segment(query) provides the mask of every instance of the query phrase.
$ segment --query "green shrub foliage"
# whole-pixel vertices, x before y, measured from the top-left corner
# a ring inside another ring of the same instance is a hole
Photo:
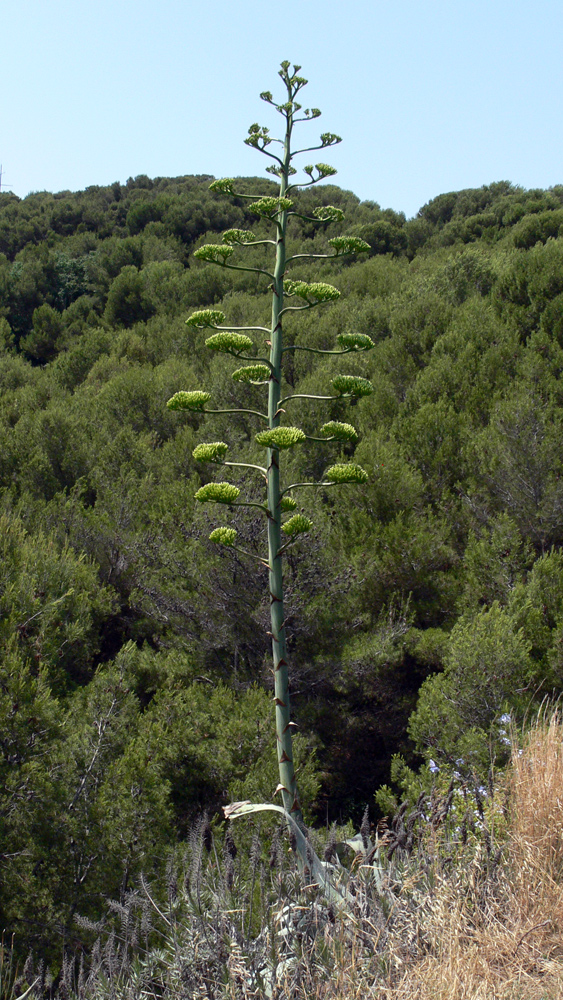
[[[194,254],[205,246],[220,263],[239,260],[264,272],[280,177],[221,180],[188,175],[176,178],[140,178],[74,193],[0,194],[0,645],[0,804],[2,928],[14,936],[23,962],[30,946],[59,961],[61,927],[69,949],[89,938],[72,919],[75,912],[97,921],[108,897],[118,900],[141,871],[158,877],[192,817],[207,807],[212,814],[230,798],[269,798],[277,767],[270,746],[270,698],[260,686],[269,645],[263,634],[265,569],[239,552],[255,553],[266,522],[259,469],[220,469],[229,489],[220,508],[193,499],[215,470],[192,456],[205,440],[213,443],[212,462],[243,457],[260,468],[266,452],[257,442],[268,351],[271,277],[208,265]],[[527,191],[504,182],[437,196],[412,219],[341,189],[325,174],[324,184],[293,189],[288,254],[334,254],[348,235],[369,244],[369,254],[292,264],[287,305],[328,304],[286,314],[282,369],[283,427],[302,430],[304,440],[280,452],[290,484],[329,481],[325,469],[358,467],[370,477],[361,486],[312,490],[286,493],[280,503],[286,529],[297,516],[313,525],[303,536],[286,532],[293,709],[301,734],[301,794],[313,817],[360,817],[378,785],[389,784],[394,753],[414,772],[424,758],[469,776],[507,753],[497,720],[506,713],[517,722],[545,695],[559,694],[563,685],[562,545],[563,189]],[[234,191],[273,200],[256,212],[256,199],[228,196]]]

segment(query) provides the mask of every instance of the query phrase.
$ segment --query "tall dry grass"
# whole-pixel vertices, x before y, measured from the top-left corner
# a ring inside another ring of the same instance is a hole
[[[427,952],[406,965],[397,982],[372,994],[386,1000],[561,1000],[563,996],[563,721],[558,711],[548,716],[541,714],[528,731],[520,748],[513,743],[511,766],[503,786],[496,789],[496,815],[504,808],[506,825],[500,837],[500,857],[495,848],[494,828],[464,871],[460,857],[454,872],[439,875],[434,890],[422,904],[416,931],[426,942]]]

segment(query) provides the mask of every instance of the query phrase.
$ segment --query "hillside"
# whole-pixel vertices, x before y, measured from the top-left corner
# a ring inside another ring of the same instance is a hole
[[[230,227],[261,229],[242,201],[209,192],[210,177],[140,178],[74,193],[0,194],[0,535],[2,539],[0,709],[0,918],[27,946],[46,949],[54,934],[75,935],[74,915],[98,918],[103,898],[119,898],[141,871],[161,877],[169,854],[204,808],[213,816],[229,799],[270,798],[275,783],[264,576],[254,565],[206,540],[214,517],[195,505],[194,492],[209,476],[191,457],[204,417],[167,411],[166,400],[179,389],[207,388],[220,408],[237,398],[227,360],[204,350],[204,336],[184,326],[192,310],[215,305],[235,324],[262,323],[270,310],[265,278],[221,271],[194,260],[193,251]],[[368,804],[374,820],[430,774],[429,761],[470,781],[507,761],[502,714],[519,721],[534,702],[563,688],[563,187],[530,192],[505,183],[438,196],[411,219],[328,184],[299,195],[300,208],[330,203],[344,209],[345,222],[318,228],[295,221],[292,250],[324,252],[328,238],[346,232],[370,243],[370,259],[302,266],[297,277],[331,282],[343,293],[339,302],[287,323],[292,343],[329,348],[340,332],[368,333],[377,346],[366,356],[319,360],[305,352],[288,355],[285,379],[296,392],[322,394],[334,373],[366,375],[376,390],[352,411],[360,442],[342,448],[371,474],[368,484],[345,492],[322,490],[307,503],[316,528],[288,557],[288,613],[301,788],[310,821],[359,821]],[[205,417],[205,425],[240,454],[257,455],[252,417]],[[287,462],[292,477],[317,477],[339,449],[305,445]],[[259,521],[234,511],[233,523],[251,548]],[[295,420],[314,434],[318,416],[295,403]],[[342,401],[328,402],[322,420],[347,419]],[[246,177],[243,189],[266,191],[270,182]]]

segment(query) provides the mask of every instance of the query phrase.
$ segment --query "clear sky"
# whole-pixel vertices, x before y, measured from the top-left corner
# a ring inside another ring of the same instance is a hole
[[[335,182],[360,196],[413,216],[422,205],[440,193],[507,179],[528,188],[563,184],[563,1],[557,0],[287,0],[280,4],[243,0],[0,0],[0,162],[3,166],[3,185],[23,197],[31,190],[75,190],[147,173],[150,177],[202,173],[224,176],[260,174],[267,161],[242,143],[251,122],[274,126],[271,110],[257,96],[267,88],[275,94],[280,60],[298,62],[310,83],[302,97],[323,110],[323,118],[307,127],[311,135],[330,130],[343,136],[343,143],[322,156],[339,169]]]

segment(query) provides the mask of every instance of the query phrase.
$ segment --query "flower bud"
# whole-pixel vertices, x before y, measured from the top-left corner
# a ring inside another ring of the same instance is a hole
[[[178,392],[169,399],[167,403],[167,408],[171,410],[178,410],[203,411],[204,405],[208,402],[211,397],[210,393],[199,390],[193,391],[182,391]]]
[[[341,137],[335,134],[331,133],[324,133],[320,135],[321,142],[323,147],[328,146],[339,143],[342,141]]]
[[[344,442],[357,442],[359,434],[351,424],[334,421],[329,421],[320,427],[320,432],[323,436]]]
[[[230,527],[222,526],[213,530],[209,535],[209,539],[213,542],[227,546],[233,546],[236,540],[237,534],[236,529]]]
[[[194,312],[185,322],[187,326],[192,326],[198,328],[212,327],[222,324],[226,318],[224,313],[219,310],[205,309]]]
[[[344,213],[341,209],[331,205],[326,206],[319,206],[314,209],[312,214],[320,221],[328,221],[339,222],[344,219]]]
[[[280,509],[282,513],[289,512],[295,510],[297,506],[297,503],[293,497],[286,495],[281,498],[280,503]]]
[[[222,179],[217,179],[210,184],[209,190],[215,192],[220,192],[234,195],[233,184],[234,186],[234,179],[230,178],[224,178]]]
[[[313,525],[309,518],[301,514],[296,514],[281,526],[281,530],[287,535],[291,537],[295,537],[300,534],[310,531]]]
[[[255,441],[262,446],[280,450],[290,448],[305,440],[306,436],[302,430],[296,427],[281,426],[267,430],[262,431],[255,435]]]
[[[239,244],[243,245],[255,241],[255,235],[250,231],[238,229],[231,229],[224,232],[222,237],[223,243],[231,245],[234,244]]]
[[[228,445],[223,442],[214,442],[210,443],[200,443],[192,452],[193,457],[196,461],[209,462],[221,462],[228,449]]]
[[[276,215],[291,208],[294,205],[290,198],[284,198],[264,197],[252,203],[248,206],[248,210],[260,216],[271,219]]]
[[[322,163],[318,163],[315,166],[321,178],[334,175],[337,173],[337,169],[330,165]]]
[[[240,494],[240,490],[235,486],[225,481],[220,483],[209,483],[199,489],[195,495],[195,499],[202,503],[207,502],[211,502],[227,504],[231,504],[235,502]]]
[[[346,464],[342,463],[333,466],[326,470],[323,479],[326,482],[342,484],[351,483],[361,484],[367,482],[369,478],[368,473],[358,465],[350,463]]]
[[[297,295],[312,304],[334,301],[340,297],[341,293],[333,286],[323,282],[316,282],[310,283],[289,279],[284,280],[284,292],[289,295]]]
[[[362,351],[369,350],[375,346],[373,341],[367,334],[353,333],[338,334],[337,341],[342,348],[349,350],[355,350]]]
[[[335,392],[339,395],[352,396],[358,398],[369,395],[373,392],[373,387],[370,381],[359,376],[347,375],[339,375],[332,379],[331,384]]]
[[[370,245],[365,241],[357,237],[351,237],[342,236],[329,239],[329,243],[334,249],[337,255],[353,253],[362,253],[371,251]]]
[[[262,384],[270,380],[270,370],[267,365],[257,364],[238,369],[232,373],[233,380],[246,383],[255,384]]]
[[[253,341],[248,336],[232,331],[225,331],[213,335],[206,339],[205,343],[208,348],[219,352],[237,355],[245,350],[254,349]]]
[[[193,254],[194,258],[203,261],[215,263],[222,265],[226,262],[227,258],[233,253],[233,247],[228,245],[211,245],[207,244],[200,247]]]

